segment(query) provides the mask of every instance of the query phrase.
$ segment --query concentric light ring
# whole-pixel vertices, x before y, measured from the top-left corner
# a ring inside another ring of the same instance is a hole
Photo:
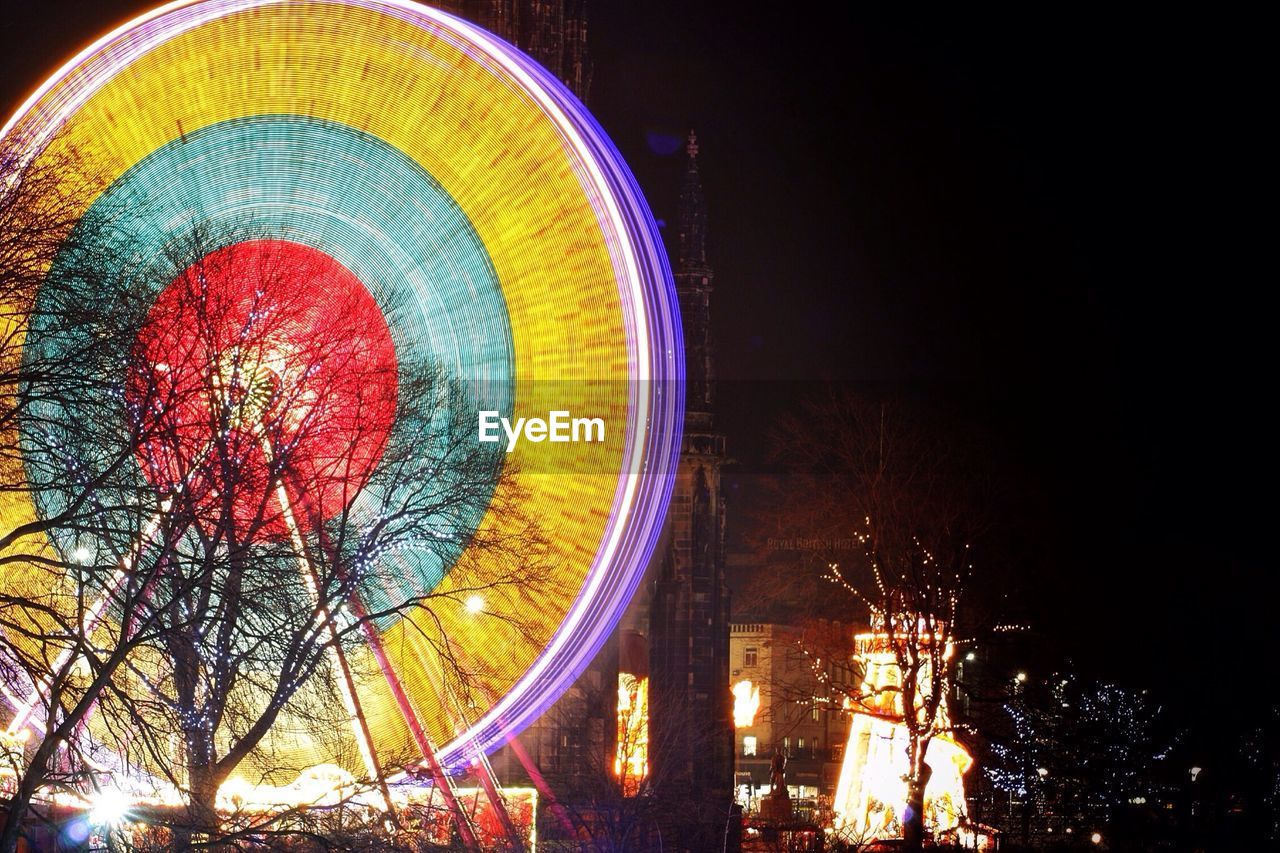
[[[683,413],[683,365],[676,300],[662,242],[636,183],[611,142],[578,101],[540,66],[497,38],[448,14],[399,0],[208,0],[171,3],[131,21],[90,46],[43,84],[5,125],[4,134],[26,146],[31,158],[55,157],[70,144],[91,147],[111,183],[154,152],[227,123],[290,115],[342,125],[402,153],[448,193],[474,226],[499,283],[510,326],[515,415],[538,415],[552,408],[573,408],[605,418],[613,432],[605,447],[578,447],[562,460],[524,457],[532,511],[549,522],[564,564],[564,590],[550,603],[545,647],[495,692],[493,704],[459,733],[420,704],[447,761],[461,760],[476,742],[487,749],[526,725],[572,682],[602,644],[638,584],[660,531],[670,493]],[[485,636],[458,618],[451,626],[485,656],[509,649],[502,636]],[[394,740],[400,730],[388,711],[377,720]],[[355,270],[360,258],[339,258]]]

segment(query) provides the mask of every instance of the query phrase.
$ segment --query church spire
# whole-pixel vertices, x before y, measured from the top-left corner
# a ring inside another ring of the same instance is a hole
[[[685,345],[685,417],[680,461],[673,489],[666,559],[653,586],[651,606],[650,742],[672,746],[651,754],[651,778],[664,796],[682,796],[690,807],[683,810],[679,834],[689,849],[707,849],[720,844],[724,819],[705,818],[731,799],[733,789],[734,733],[729,690],[729,592],[725,582],[724,548],[725,506],[721,484],[721,467],[725,460],[725,439],[715,425],[715,358],[710,309],[714,278],[707,251],[707,212],[699,170],[699,141],[690,131],[674,229],[668,233],[668,247],[679,304]],[[702,757],[696,764],[688,759],[696,752]]]
[[[681,310],[685,344],[687,392],[686,401],[686,430],[710,430],[714,406],[714,348],[711,331],[710,312],[713,272],[707,256],[707,212],[698,165],[699,146],[696,133],[690,130],[686,147],[686,164],[678,202],[677,239],[673,261],[674,277]]]
[[[710,270],[707,260],[706,243],[706,207],[697,160],[699,149],[696,132],[690,130],[686,146],[687,158],[685,172],[679,196],[678,217],[678,242],[677,273],[704,276],[709,276]]]

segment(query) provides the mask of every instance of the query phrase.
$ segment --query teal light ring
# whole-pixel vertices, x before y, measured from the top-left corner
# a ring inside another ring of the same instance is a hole
[[[273,115],[237,119],[212,125],[162,147],[126,172],[95,203],[83,221],[130,214],[107,233],[120,235],[117,246],[88,246],[89,231],[69,243],[116,259],[120,270],[147,291],[135,294],[149,305],[176,271],[167,249],[190,250],[186,244],[199,228],[215,240],[205,250],[256,238],[288,239],[323,251],[355,273],[384,313],[401,366],[413,361],[435,365],[471,395],[473,406],[512,414],[514,389],[512,336],[500,283],[481,240],[454,199],[419,165],[373,136],[343,125],[315,118]],[[419,596],[437,587],[484,516],[482,508],[467,519],[440,519],[447,538],[387,553],[363,591],[373,613],[403,599],[406,589]],[[48,479],[44,465],[78,464],[90,470],[95,464],[56,435],[33,435],[28,429],[22,439],[32,483]],[[76,260],[63,254],[49,272],[83,291],[77,295],[91,305],[102,298],[88,277],[74,281]],[[38,347],[28,358],[77,345],[74,337],[34,334]],[[82,422],[85,412],[53,411],[46,402],[38,420],[46,424]],[[385,496],[363,494],[351,509],[357,520],[386,502]],[[38,487],[32,492],[45,516],[58,513],[58,498]],[[39,296],[31,320],[39,333],[45,311]],[[403,578],[400,589],[382,589],[375,582]],[[69,455],[66,460],[49,462],[50,450]],[[399,618],[391,615],[379,621],[384,630]],[[69,553],[82,543],[58,542]]]
[[[457,203],[421,166],[377,138],[347,126],[310,117],[260,116],[217,123],[166,145],[129,170],[98,200],[117,210],[126,205],[139,211],[139,221],[130,230],[130,241],[152,253],[201,225],[245,239],[264,235],[303,242],[329,254],[357,275],[384,312],[400,359],[421,355],[444,367],[454,379],[482,384],[495,408],[511,410],[513,348],[502,288],[481,240]]]

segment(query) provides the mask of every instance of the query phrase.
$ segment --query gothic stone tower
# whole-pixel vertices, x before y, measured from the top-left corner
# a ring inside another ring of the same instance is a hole
[[[684,804],[670,819],[686,823],[681,834],[697,850],[722,836],[732,800],[733,736],[729,684],[729,594],[724,581],[724,508],[720,485],[725,442],[714,423],[715,394],[709,308],[713,277],[706,250],[706,208],[698,169],[696,136],[690,134],[679,206],[673,264],[684,329],[687,374],[685,430],[681,458],[667,524],[667,545],[657,569],[650,609],[650,762],[653,785],[668,795],[664,800]]]

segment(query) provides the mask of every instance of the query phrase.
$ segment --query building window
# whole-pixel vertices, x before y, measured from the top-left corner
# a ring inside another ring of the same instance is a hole
[[[811,709],[811,720],[815,721],[819,721],[820,717],[820,709],[819,705],[815,702]]]
[[[757,753],[757,738],[754,736],[748,735],[743,737],[743,756],[755,756]]]
[[[748,647],[744,649],[743,662],[744,667],[754,667],[758,665],[758,650],[754,647]]]
[[[802,736],[797,739],[797,751],[803,751],[805,747],[805,740]]]
[[[842,760],[844,748],[843,744],[837,744],[832,747],[833,760],[838,762]]]
[[[784,737],[782,742],[784,753],[789,752],[790,748],[790,737]]]

